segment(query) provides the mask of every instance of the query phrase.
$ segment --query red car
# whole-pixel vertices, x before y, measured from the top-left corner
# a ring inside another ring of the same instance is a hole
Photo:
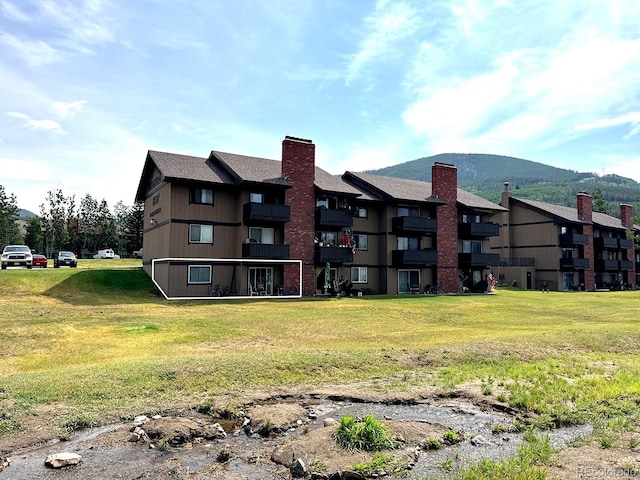
[[[33,260],[32,264],[34,268],[35,267],[47,268],[48,264],[48,261],[46,257],[47,256],[35,254],[33,256]]]

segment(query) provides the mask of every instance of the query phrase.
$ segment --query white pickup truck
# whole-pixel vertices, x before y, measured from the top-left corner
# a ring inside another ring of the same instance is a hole
[[[134,258],[138,259],[139,258],[143,258],[143,248],[140,249],[135,251],[134,250],[132,254]]]

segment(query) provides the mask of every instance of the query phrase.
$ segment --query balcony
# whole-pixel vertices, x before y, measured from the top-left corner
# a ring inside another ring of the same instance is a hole
[[[600,272],[615,272],[619,271],[619,260],[612,260],[606,259],[608,260],[596,260],[595,265],[595,271]]]
[[[634,247],[634,243],[633,239],[628,239],[624,238],[626,239],[619,239],[619,248],[622,249],[633,249]]]
[[[620,260],[620,270],[623,271],[632,271],[634,270],[634,266],[632,261],[628,260]]]
[[[325,263],[335,264],[352,263],[354,255],[352,249],[347,247],[327,246],[316,246],[316,264],[327,264]]]
[[[266,223],[281,223],[290,221],[290,206],[288,205],[263,203],[247,203],[243,205],[243,220],[245,224]]]
[[[316,223],[319,228],[328,227],[335,227],[340,228],[353,226],[353,217],[350,210],[338,209],[316,208]]]
[[[246,243],[242,245],[242,258],[269,259],[290,259],[290,245],[286,244],[273,244],[251,243]]]
[[[477,253],[458,253],[458,262],[460,266],[469,267],[489,267],[498,266],[500,262],[500,258],[499,254]]]
[[[570,270],[588,270],[590,263],[588,258],[560,258],[560,269],[565,271]]]
[[[598,237],[594,239],[594,247],[601,250],[604,249],[618,249],[618,239],[609,237]]]
[[[394,267],[403,266],[436,266],[438,262],[438,254],[436,249],[425,249],[423,250],[392,250],[392,263]]]
[[[565,233],[560,235],[560,246],[564,247],[573,246],[581,246],[588,245],[589,239],[587,235],[575,233]]]
[[[429,218],[405,216],[392,218],[392,228],[394,233],[404,233],[402,232],[425,234],[437,233],[438,224],[437,223],[437,219],[433,218]]]
[[[490,237],[499,235],[499,224],[486,222],[488,223],[459,223],[458,228],[458,234],[459,238],[479,238]]]

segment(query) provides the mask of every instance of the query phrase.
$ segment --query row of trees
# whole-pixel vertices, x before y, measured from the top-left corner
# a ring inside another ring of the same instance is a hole
[[[74,195],[67,196],[59,189],[47,193],[44,203],[40,205],[40,216],[26,218],[24,239],[21,239],[17,221],[19,214],[15,196],[7,196],[0,184],[0,243],[4,245],[15,243],[23,243],[51,258],[54,251],[69,250],[84,258],[91,257],[98,249],[113,248],[120,256],[126,256],[142,247],[142,238],[144,215],[143,204],[126,205],[120,200],[111,212],[104,198],[101,202],[87,194],[77,203]]]

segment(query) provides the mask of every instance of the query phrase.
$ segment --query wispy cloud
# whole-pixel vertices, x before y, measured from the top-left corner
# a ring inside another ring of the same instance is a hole
[[[0,36],[0,42],[16,50],[25,60],[31,67],[37,67],[56,62],[62,59],[61,52],[45,41],[41,40],[24,40],[8,33],[2,33]]]
[[[28,129],[34,131],[55,131],[62,132],[62,126],[57,122],[53,120],[48,119],[40,120],[36,120],[25,114],[17,112],[8,112],[7,115],[11,117],[19,119],[23,121],[23,126]]]
[[[53,102],[53,108],[56,113],[60,118],[64,119],[77,113],[81,111],[87,102],[86,100],[78,100],[70,103],[58,102]]]
[[[359,50],[352,56],[348,65],[345,82],[348,85],[361,74],[366,65],[376,61],[384,60],[389,56],[394,54],[398,42],[414,34],[418,28],[420,17],[411,5],[400,1],[378,0],[375,10],[364,22],[365,35],[360,43]]]
[[[23,12],[20,8],[13,3],[7,0],[2,0],[0,3],[0,11],[4,16],[13,20],[25,23],[29,22],[30,18],[27,14]]]

